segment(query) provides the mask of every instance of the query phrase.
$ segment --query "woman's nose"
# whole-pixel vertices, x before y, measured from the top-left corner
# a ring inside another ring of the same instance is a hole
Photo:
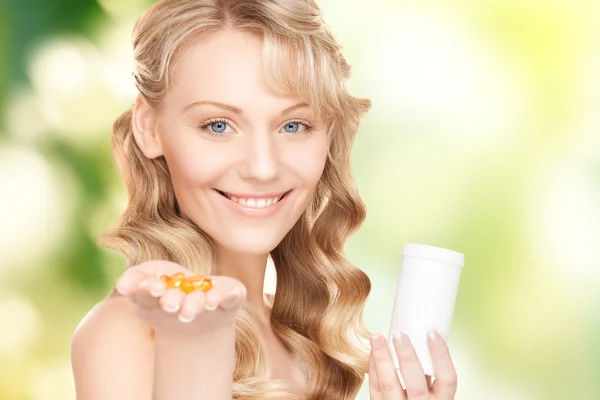
[[[267,181],[275,179],[278,173],[278,161],[276,145],[274,139],[271,135],[264,135],[255,135],[246,143],[247,149],[244,149],[245,155],[245,161],[243,170],[243,174],[245,178],[263,181]]]

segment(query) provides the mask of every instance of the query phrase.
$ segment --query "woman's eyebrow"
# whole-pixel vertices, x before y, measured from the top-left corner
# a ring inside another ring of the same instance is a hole
[[[197,101],[190,104],[185,107],[181,112],[185,112],[191,109],[201,105],[210,105],[228,110],[237,114],[243,114],[242,109],[241,109],[237,107],[222,103],[213,101],[208,101],[205,100],[201,101]]]
[[[230,111],[240,115],[243,114],[243,110],[240,108],[234,106],[219,102],[204,100],[200,101],[197,101],[190,104],[185,107],[182,111],[183,113],[191,109],[201,105],[210,105]],[[281,114],[282,116],[287,114],[299,108],[304,108],[309,106],[307,102],[302,102],[287,108],[282,111]]]
[[[282,116],[287,114],[299,108],[302,108],[309,107],[309,104],[304,102],[302,102],[287,108],[283,110],[281,114]]]

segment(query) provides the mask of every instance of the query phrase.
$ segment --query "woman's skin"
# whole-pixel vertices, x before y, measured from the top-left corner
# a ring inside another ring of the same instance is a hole
[[[434,374],[436,378],[432,386],[430,377],[424,375],[423,369],[408,336],[402,334],[392,339],[399,362],[400,371],[405,383],[405,390],[401,385],[384,337],[380,334],[374,335],[371,339],[371,351],[369,369],[369,387],[372,400],[453,400],[457,387],[457,378],[448,347],[442,337],[437,332],[433,331],[428,334],[427,342],[433,363]]]
[[[265,341],[272,368],[271,378],[287,379],[300,397],[305,387],[304,378],[294,359],[272,331],[269,309],[264,304],[263,286],[267,257],[293,226],[305,209],[322,174],[328,151],[327,128],[299,98],[276,93],[267,86],[262,70],[261,40],[252,35],[231,29],[223,29],[200,40],[183,53],[177,63],[169,91],[158,109],[153,109],[141,98],[135,103],[132,123],[136,142],[148,158],[166,158],[180,210],[214,239],[218,249],[217,270],[219,275],[214,277],[215,287],[205,294],[200,292],[185,294],[177,289],[168,289],[158,276],[178,272],[193,274],[181,266],[165,261],[150,261],[127,269],[117,283],[118,295],[109,297],[94,308],[75,331],[72,344],[72,362],[78,400],[152,399],[157,400],[196,397],[214,400],[231,399],[235,334],[234,317],[245,301],[251,306]],[[373,345],[370,388],[373,400],[406,398],[398,380],[388,350]],[[398,351],[409,400],[429,399],[430,394],[424,374],[411,345],[407,344]],[[456,387],[454,369],[444,340],[432,352],[437,379],[432,392],[435,399],[452,399]]]

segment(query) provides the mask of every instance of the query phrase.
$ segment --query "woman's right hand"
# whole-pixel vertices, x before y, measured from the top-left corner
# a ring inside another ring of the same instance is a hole
[[[230,277],[222,276],[211,276],[214,286],[208,292],[194,291],[188,294],[177,288],[173,289],[168,289],[165,282],[160,279],[161,275],[171,275],[180,272],[188,276],[194,275],[192,272],[177,264],[167,261],[157,260],[145,262],[136,266],[129,267],[118,280],[116,288],[120,294],[129,298],[135,304],[135,312],[137,316],[155,328],[156,333],[177,336],[196,336],[223,328],[233,327],[235,316],[245,302],[246,296],[246,288],[240,281]]]

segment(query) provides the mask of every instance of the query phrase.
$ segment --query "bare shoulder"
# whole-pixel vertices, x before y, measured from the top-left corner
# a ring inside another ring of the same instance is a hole
[[[134,306],[126,297],[111,295],[99,303],[88,312],[77,327],[74,333],[72,343],[78,349],[85,349],[92,350],[87,345],[90,341],[98,345],[108,344],[112,345],[116,343],[108,343],[108,339],[119,339],[116,344],[121,347],[120,343],[124,344],[126,340],[135,338],[138,341],[146,341],[151,343],[152,339],[150,326],[138,318],[134,313]]]
[[[109,296],[93,308],[82,320],[74,332],[71,344],[71,358],[77,396],[77,400],[87,400],[104,399],[108,400],[127,399],[151,399],[154,345],[150,327],[134,315],[133,304],[126,298],[119,296]]]

